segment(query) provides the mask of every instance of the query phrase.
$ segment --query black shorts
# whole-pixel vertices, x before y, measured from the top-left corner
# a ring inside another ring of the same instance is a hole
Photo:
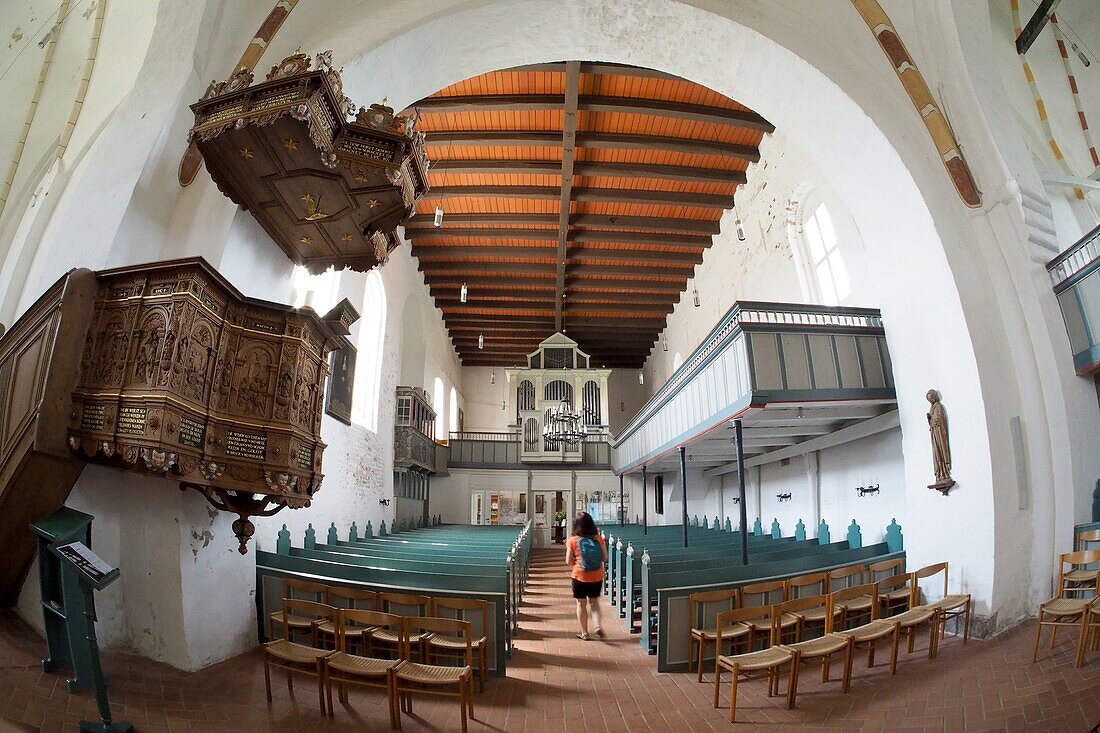
[[[602,591],[603,580],[592,582],[582,582],[571,578],[573,598],[578,599],[590,598],[591,599],[598,598]]]

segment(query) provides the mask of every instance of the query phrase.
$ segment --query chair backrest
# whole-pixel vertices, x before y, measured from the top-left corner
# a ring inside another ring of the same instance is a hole
[[[291,598],[298,598],[320,602],[324,602],[328,587],[323,584],[315,582],[292,578],[286,578],[284,581],[284,597]]]
[[[325,603],[338,608],[346,608],[366,610],[376,610],[378,603],[378,592],[359,588],[351,588],[335,586],[331,586],[327,588]]]
[[[774,581],[767,581],[741,586],[741,600],[742,606],[747,607],[771,606],[786,600],[786,594],[787,584],[785,580],[778,580]]]
[[[896,589],[907,588],[911,599],[914,586],[913,581],[913,577],[911,573],[907,573],[896,575],[888,576],[876,581],[877,593],[884,594]]]
[[[1097,582],[1100,583],[1100,549],[1096,550],[1086,550],[1060,554],[1059,575],[1059,596],[1084,592],[1095,593],[1095,588],[1091,585],[1067,584],[1065,576],[1068,571],[1075,570],[1082,570],[1095,571]]]
[[[794,599],[809,596],[822,595],[828,593],[828,575],[824,571],[798,576],[788,579],[787,599]]]
[[[490,632],[489,625],[489,602],[481,599],[454,597],[434,597],[430,605],[431,616],[439,618],[453,618],[472,623],[472,632],[476,638],[488,637]],[[477,624],[473,623],[472,618],[477,618]]]
[[[712,628],[718,613],[735,609],[741,606],[740,597],[741,593],[740,589],[725,589],[721,590],[697,592],[689,594],[690,612],[690,619],[693,628]]]
[[[1075,546],[1076,550],[1088,550],[1091,543],[1100,543],[1100,529],[1081,531],[1075,535]]]
[[[919,582],[924,579],[933,577],[942,572],[943,574],[943,597],[946,597],[948,593],[948,562],[942,562],[920,568],[913,573],[913,582],[914,606],[919,600],[920,591]]]
[[[466,644],[465,662],[467,666],[472,666],[473,662],[472,649],[472,637],[471,624],[466,621],[451,618],[408,616],[401,619],[400,643],[401,656],[406,659],[410,659],[410,637],[420,633],[438,633],[450,636],[461,636]]]
[[[432,598],[428,596],[387,592],[378,593],[378,610],[389,613],[393,613],[404,616],[422,617],[428,614]]]
[[[312,618],[315,622],[325,620],[332,621],[335,625],[338,609],[327,604],[301,599],[283,598],[283,621],[285,625],[290,615]]]
[[[862,585],[864,580],[864,569],[862,565],[853,565],[832,570],[828,574],[829,583],[828,592],[832,592],[836,590],[855,585]]]
[[[362,609],[340,608],[337,613],[337,650],[348,651],[346,642],[347,632],[352,629],[371,628],[383,628],[396,634],[400,639],[401,617],[396,615],[372,610]]]
[[[762,620],[767,623],[770,629],[769,636],[769,644],[776,644],[776,605],[744,607],[732,610],[719,612],[715,619],[715,626],[718,638],[722,637],[723,629],[739,623],[752,621],[758,623]]]
[[[837,608],[847,601],[867,596],[876,600],[880,587],[878,583],[868,583],[844,588],[829,594],[826,615],[826,633],[833,632]],[[871,605],[871,621],[879,618],[879,603],[875,600]],[[893,577],[907,577],[905,576],[889,576]]]
[[[869,564],[867,580],[870,582],[875,582],[883,577],[887,577],[905,574],[905,562],[904,558],[896,558]]]

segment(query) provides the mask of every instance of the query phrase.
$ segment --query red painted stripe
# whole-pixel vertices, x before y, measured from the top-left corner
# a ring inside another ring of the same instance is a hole
[[[1064,59],[1068,59],[1068,52],[1065,45],[1063,41],[1059,39],[1057,42],[1058,47],[1061,55]]]
[[[1097,151],[1095,147],[1090,147],[1090,151],[1094,165],[1100,166],[1100,156]]]
[[[1069,75],[1068,77],[1072,93],[1077,96],[1078,92],[1078,88],[1076,84],[1075,76]]]
[[[1088,130],[1088,125],[1083,110],[1078,112],[1079,115],[1081,126],[1083,130]]]

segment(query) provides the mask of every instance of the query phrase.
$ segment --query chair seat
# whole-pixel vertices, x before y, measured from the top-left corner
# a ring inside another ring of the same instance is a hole
[[[762,618],[745,622],[744,623],[755,632],[761,632],[770,631],[771,627],[770,619]],[[784,628],[797,624],[800,618],[796,615],[787,613],[782,616],[780,622],[780,626]]]
[[[908,599],[910,595],[910,590],[907,588],[901,588],[878,594],[880,600],[885,599],[892,601],[903,599]]]
[[[378,627],[345,627],[344,632],[346,637],[361,638],[365,632],[373,630]],[[334,621],[325,620],[317,623],[317,629],[319,632],[331,635],[335,635],[336,631]]]
[[[301,664],[315,664],[319,659],[327,657],[334,653],[330,650],[320,649],[279,639],[265,643],[263,647],[266,653],[285,662]]]
[[[290,614],[286,618],[286,624],[292,628],[303,629],[310,629],[316,619],[310,617],[306,617]],[[283,624],[284,620],[284,615],[282,611],[269,613],[269,617],[274,623]]]
[[[831,633],[820,637],[800,642],[781,645],[785,649],[792,651],[799,651],[803,657],[811,657],[824,656],[844,649],[849,644],[848,637],[835,633]]]
[[[856,643],[861,643],[875,640],[886,636],[892,634],[896,625],[892,620],[884,620],[880,619],[868,623],[848,630],[837,631],[836,633],[841,635],[854,637]]]
[[[452,684],[459,682],[462,678],[472,674],[472,668],[468,666],[446,666],[421,664],[406,661],[399,664],[395,669],[395,674],[398,679],[425,685]]]
[[[874,599],[869,595],[865,595],[844,601],[843,606],[850,614],[852,611],[859,612],[869,611],[874,603]]]
[[[722,638],[725,639],[735,638],[746,635],[751,628],[744,624],[738,623],[723,627]],[[700,629],[694,628],[691,631],[691,637],[697,639],[701,638],[705,640],[712,641],[717,638],[717,628]]]
[[[386,676],[389,670],[399,664],[401,660],[392,660],[380,659],[349,654],[344,652],[337,652],[327,659],[327,664],[330,669],[362,677]]]
[[[431,634],[428,638],[429,646],[451,650],[464,650],[466,646],[464,638],[460,637],[455,637],[438,634]],[[477,639],[471,640],[471,648],[476,649],[481,645],[487,643],[487,638],[483,636]]]
[[[370,631],[369,635],[373,640],[388,643],[398,644],[399,640],[399,635],[391,630],[381,628]],[[422,642],[427,637],[431,635],[427,633],[419,633],[409,635],[409,642],[415,644]]]
[[[827,615],[827,607],[821,605],[821,607],[810,609],[804,612],[799,613],[802,617],[804,621],[815,622],[819,622],[824,621]],[[838,604],[834,610],[834,616],[838,616],[844,611],[844,605]]]
[[[772,668],[789,661],[793,656],[792,652],[782,647],[774,646],[769,648],[737,655],[728,656],[724,655],[719,658],[724,667],[730,668],[735,664],[740,671],[752,671]]]
[[[929,605],[934,608],[938,608],[944,611],[952,611],[963,607],[970,602],[970,595],[949,595]]]
[[[1072,616],[1081,615],[1087,607],[1093,603],[1094,599],[1091,598],[1087,599],[1067,598],[1059,597],[1050,600],[1040,605],[1041,612],[1056,616]]]
[[[932,606],[916,606],[900,614],[890,617],[891,621],[897,622],[904,628],[918,625],[931,619],[938,613],[939,609]]]
[[[1095,582],[1097,577],[1097,570],[1077,569],[1064,574],[1064,579],[1068,581],[1077,582]]]

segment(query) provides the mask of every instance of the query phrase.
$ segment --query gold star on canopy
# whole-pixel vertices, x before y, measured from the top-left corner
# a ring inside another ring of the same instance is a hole
[[[254,157],[253,151],[247,148],[242,148],[244,149],[240,149],[239,153],[241,157],[246,159],[250,159]]]
[[[368,202],[368,206],[372,209],[380,205],[380,202],[376,199],[370,199]]]
[[[312,237],[306,236],[301,236],[298,241],[303,244],[310,244],[314,241]]]
[[[287,138],[282,142],[282,146],[288,151],[295,150],[299,149],[299,143],[295,140],[291,138]]]
[[[361,175],[356,175],[354,179],[356,182],[363,183],[367,183],[368,179],[364,176],[360,174]]]
[[[353,240],[353,236],[349,233],[344,233],[341,237],[341,241],[348,242],[352,241]]]

